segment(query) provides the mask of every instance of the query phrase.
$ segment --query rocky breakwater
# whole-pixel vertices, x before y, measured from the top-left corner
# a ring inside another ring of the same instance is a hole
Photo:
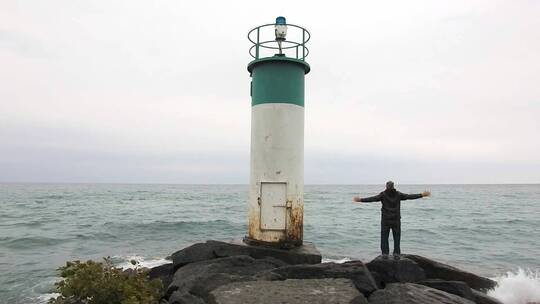
[[[321,263],[321,257],[313,245],[307,244],[302,248],[294,250],[284,250],[213,241],[191,245],[171,255],[172,263],[153,268],[150,272],[150,278],[160,278],[165,286],[161,303],[180,304],[265,304],[276,303],[305,304],[332,303],[355,304],[373,303],[371,304],[411,303],[434,304],[440,303],[449,304],[501,304],[497,300],[486,296],[485,291],[496,286],[494,281],[476,275],[417,255],[404,255],[399,259],[378,257],[366,264],[361,261],[352,261],[340,264],[334,263]]]

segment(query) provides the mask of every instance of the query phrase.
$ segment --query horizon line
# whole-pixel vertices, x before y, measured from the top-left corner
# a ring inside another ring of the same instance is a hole
[[[26,184],[30,185],[32,184],[53,185],[51,184],[60,185],[112,185],[176,185],[195,186],[226,185],[249,186],[249,183],[171,183],[149,182],[47,182],[25,181],[0,181],[0,185],[19,184]],[[399,185],[540,185],[540,182],[530,182],[522,183],[508,182],[506,183],[395,183]],[[371,186],[384,185],[384,181],[383,183],[305,183],[304,186]]]

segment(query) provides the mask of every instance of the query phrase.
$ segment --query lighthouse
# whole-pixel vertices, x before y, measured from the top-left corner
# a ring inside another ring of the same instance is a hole
[[[309,73],[311,66],[304,60],[309,53],[306,44],[310,38],[310,33],[303,27],[287,23],[285,17],[277,17],[275,23],[262,25],[254,28],[248,34],[248,38],[252,45],[249,52],[253,59],[247,67],[251,77],[251,138],[250,161],[250,185],[248,207],[248,233],[244,240],[248,245],[266,245],[284,248],[293,248],[303,244],[304,193],[304,83],[305,75]]]

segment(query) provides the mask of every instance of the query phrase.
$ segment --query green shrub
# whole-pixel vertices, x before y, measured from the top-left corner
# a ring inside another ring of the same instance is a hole
[[[125,271],[112,265],[110,258],[104,258],[104,262],[99,262],[89,261],[81,263],[80,261],[67,262],[65,266],[59,268],[60,274],[63,279],[55,284],[56,289],[60,296],[49,301],[50,304],[151,304],[159,302],[162,285],[161,280],[157,279],[150,281],[148,279],[147,271],[142,269],[137,268],[131,271]]]

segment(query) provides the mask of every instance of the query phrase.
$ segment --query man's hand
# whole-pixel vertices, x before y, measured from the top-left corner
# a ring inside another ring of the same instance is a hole
[[[422,194],[423,197],[427,197],[431,196],[431,192],[429,191],[426,191],[422,192]]]
[[[354,198],[353,196],[353,202],[361,202],[361,198],[359,196],[355,196]]]

